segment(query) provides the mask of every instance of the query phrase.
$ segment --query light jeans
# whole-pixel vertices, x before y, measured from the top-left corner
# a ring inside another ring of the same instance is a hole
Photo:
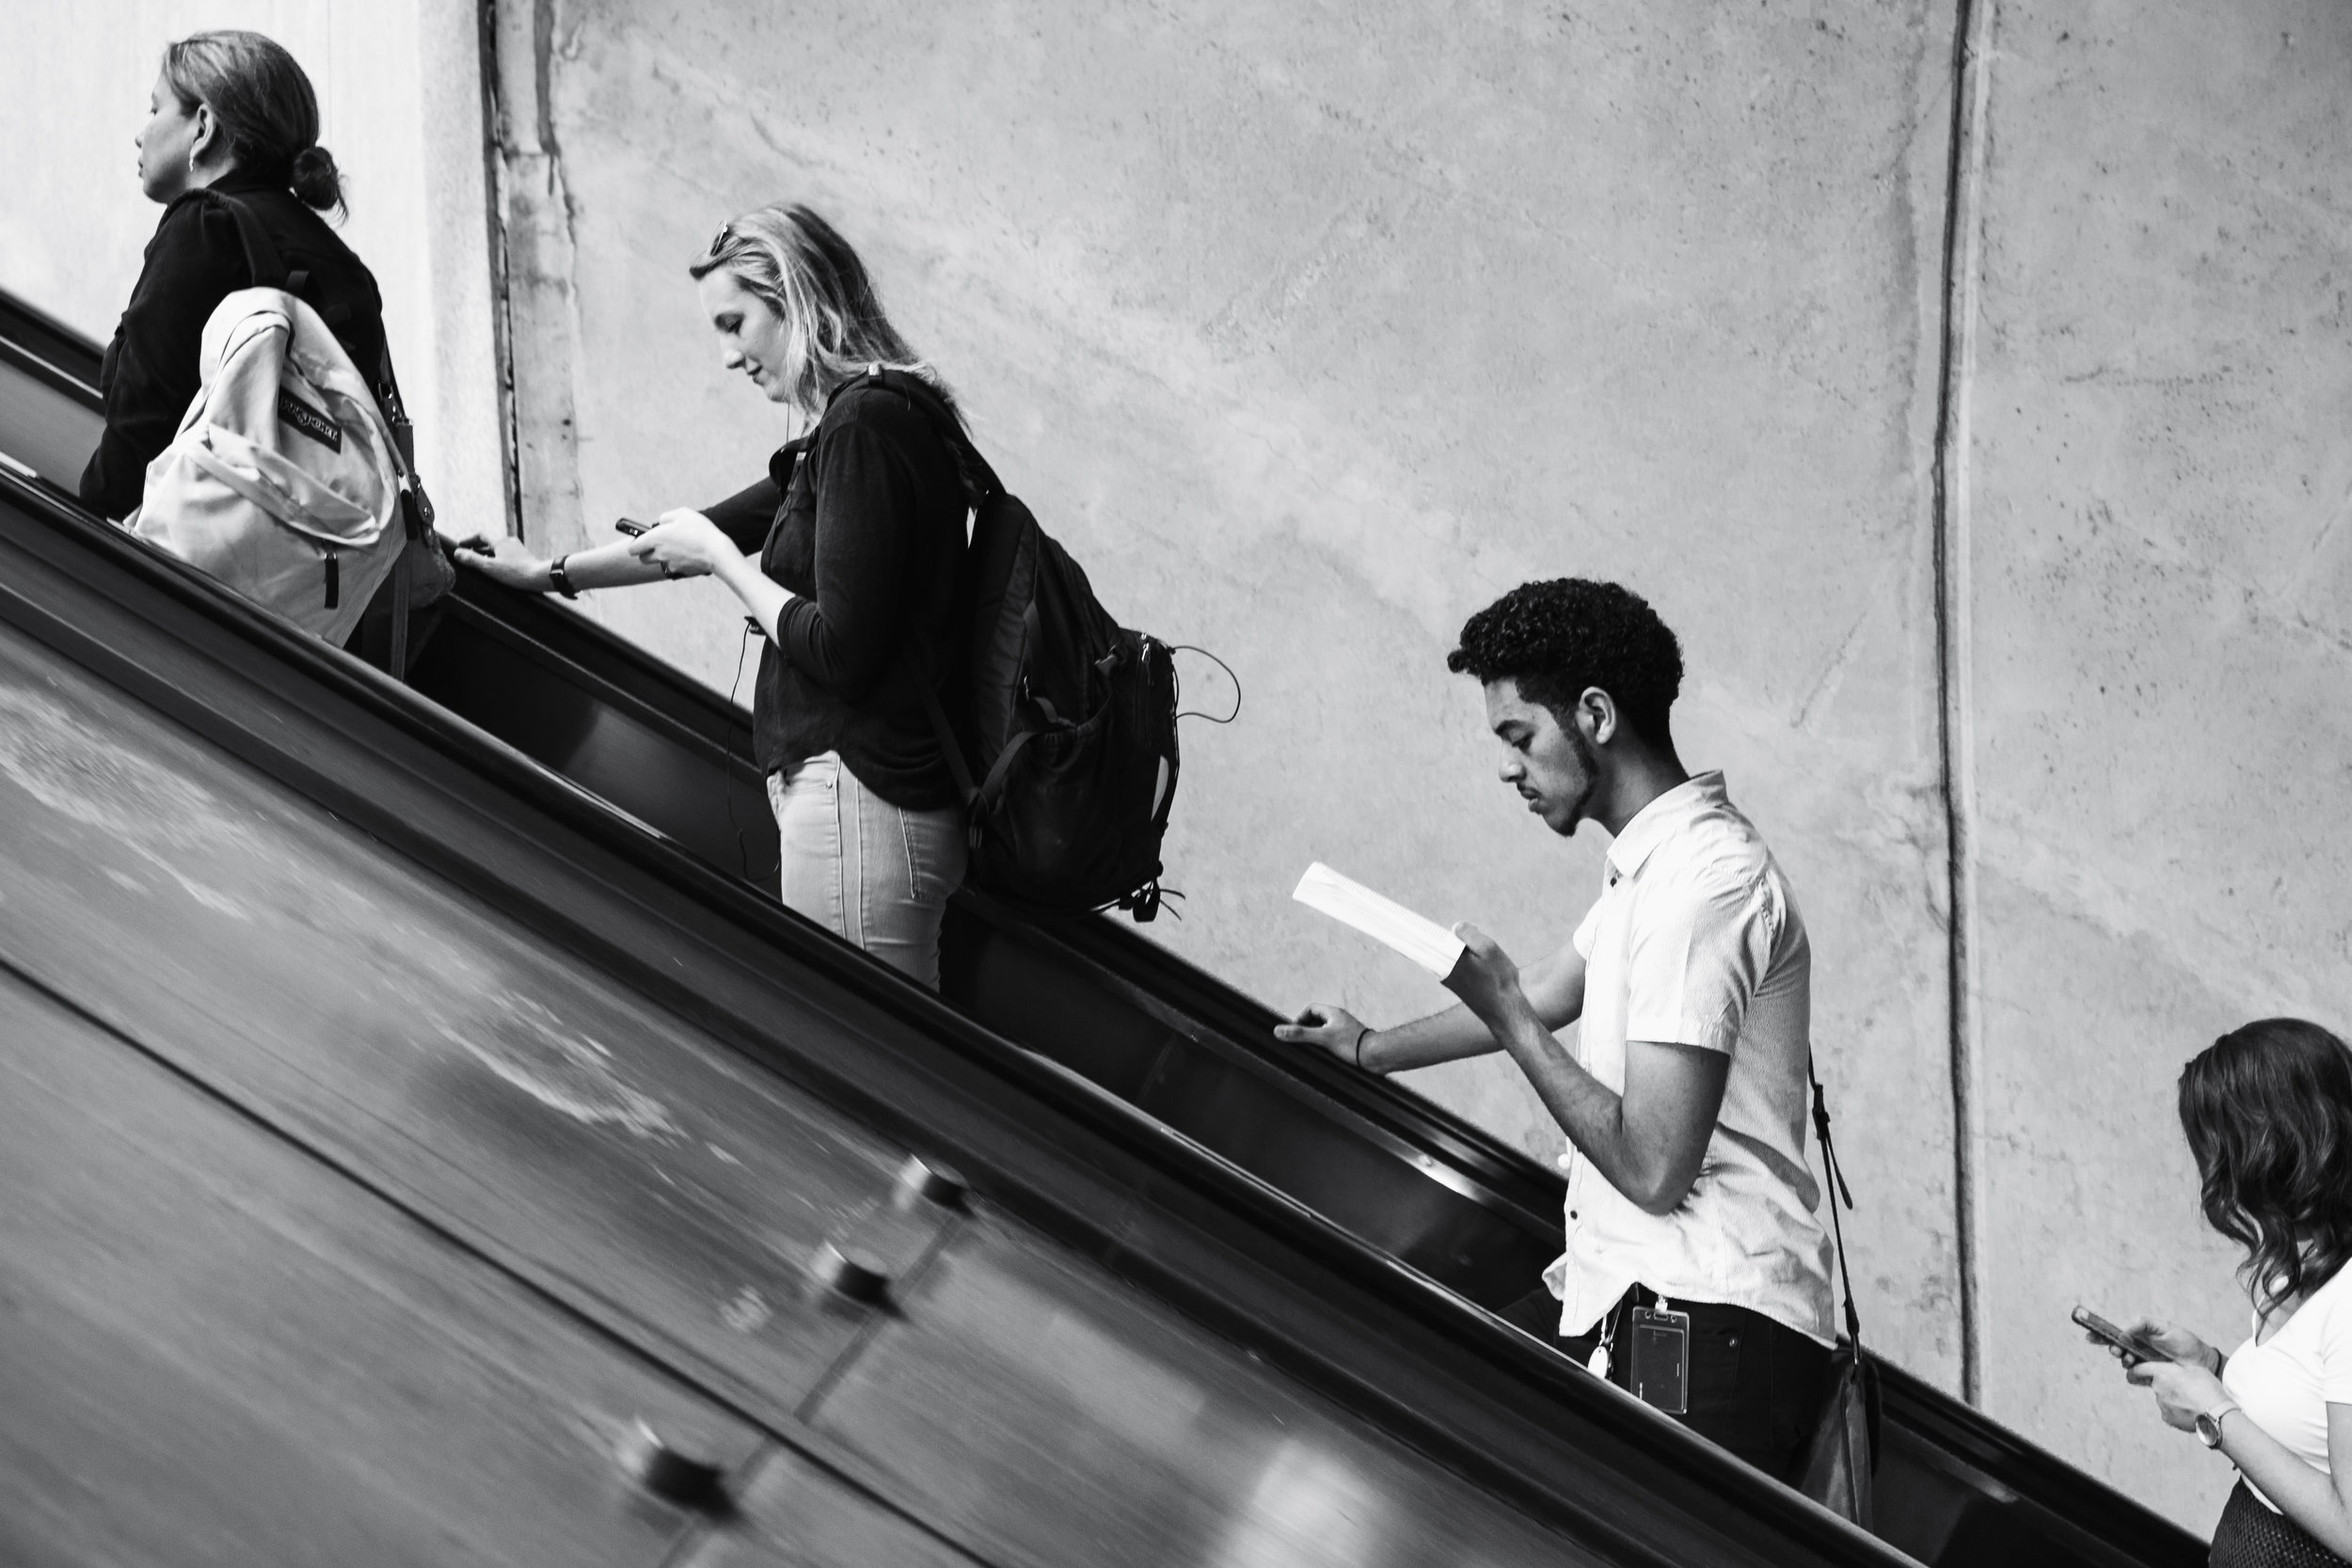
[[[946,899],[962,882],[969,856],[964,812],[957,806],[932,811],[903,811],[873,794],[830,752],[808,759],[787,775],[772,772],[766,781],[781,840],[781,901],[934,990],[939,981],[939,939]]]

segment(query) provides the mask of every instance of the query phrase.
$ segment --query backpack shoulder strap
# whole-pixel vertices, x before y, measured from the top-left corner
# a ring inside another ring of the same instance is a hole
[[[237,227],[247,263],[256,287],[280,288],[299,295],[308,280],[308,271],[289,272],[278,248],[250,205],[233,195],[209,189],[204,193],[208,199],[229,213]]]
[[[1848,1211],[1854,1205],[1836,1153],[1830,1132],[1831,1120],[1822,1085],[1808,1050],[1807,1068],[1811,1089],[1813,1120],[1822,1149],[1823,1164],[1830,1187],[1825,1196],[1830,1210],[1844,1301],[1844,1317],[1849,1338],[1858,1347],[1860,1342],[1859,1322],[1838,1212],[1841,1201]]]
[[[975,491],[976,503],[1006,490],[989,464],[973,444],[955,413],[939,392],[919,377],[901,371],[885,368],[878,362],[869,364],[865,373],[843,386],[866,384],[884,388],[900,395],[927,419],[954,455]]]

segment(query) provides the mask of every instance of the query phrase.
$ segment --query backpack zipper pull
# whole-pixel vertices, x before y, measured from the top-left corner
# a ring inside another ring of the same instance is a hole
[[[326,552],[324,561],[325,581],[325,608],[331,610],[338,608],[340,599],[339,553],[329,547]]]

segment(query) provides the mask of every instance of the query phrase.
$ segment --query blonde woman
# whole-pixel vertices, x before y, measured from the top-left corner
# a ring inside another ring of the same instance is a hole
[[[968,856],[962,807],[926,712],[924,682],[944,696],[963,657],[949,626],[954,582],[965,544],[966,490],[948,436],[893,377],[868,374],[874,365],[917,379],[952,412],[949,391],[893,327],[855,251],[806,206],[775,204],[729,221],[690,270],[729,370],[741,371],[768,399],[802,412],[808,431],[771,457],[766,478],[715,506],[667,511],[642,537],[546,561],[508,540],[460,558],[516,589],[564,594],[709,574],[727,584],[766,637],[755,697],[754,742],[781,830],[783,902],[935,990],[943,907],[962,879]]]

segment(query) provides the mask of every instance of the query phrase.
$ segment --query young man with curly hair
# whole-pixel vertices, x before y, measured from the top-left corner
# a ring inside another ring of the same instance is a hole
[[[1461,1005],[1395,1028],[1375,1029],[1337,1006],[1314,1005],[1276,1034],[1385,1073],[1503,1050],[1568,1136],[1565,1249],[1515,1319],[1534,1306],[1571,1355],[1633,1388],[1636,1312],[1687,1314],[1687,1425],[1784,1481],[1795,1480],[1829,1387],[1832,1332],[1829,1251],[1806,1156],[1810,946],[1787,880],[1753,825],[1730,803],[1721,773],[1689,774],[1677,754],[1668,720],[1683,672],[1677,640],[1643,599],[1616,584],[1566,578],[1524,584],[1468,620],[1448,667],[1482,682],[1488,724],[1504,750],[1500,773],[1551,832],[1565,837],[1589,821],[1612,835],[1599,895],[1565,947],[1522,969],[1474,927],[1455,928],[1468,949],[1445,982]],[[1677,1318],[1644,1318],[1668,1330],[1644,1346],[1644,1380],[1652,1402],[1675,1409],[1670,1385]],[[1573,1053],[1552,1031],[1581,1020]]]

